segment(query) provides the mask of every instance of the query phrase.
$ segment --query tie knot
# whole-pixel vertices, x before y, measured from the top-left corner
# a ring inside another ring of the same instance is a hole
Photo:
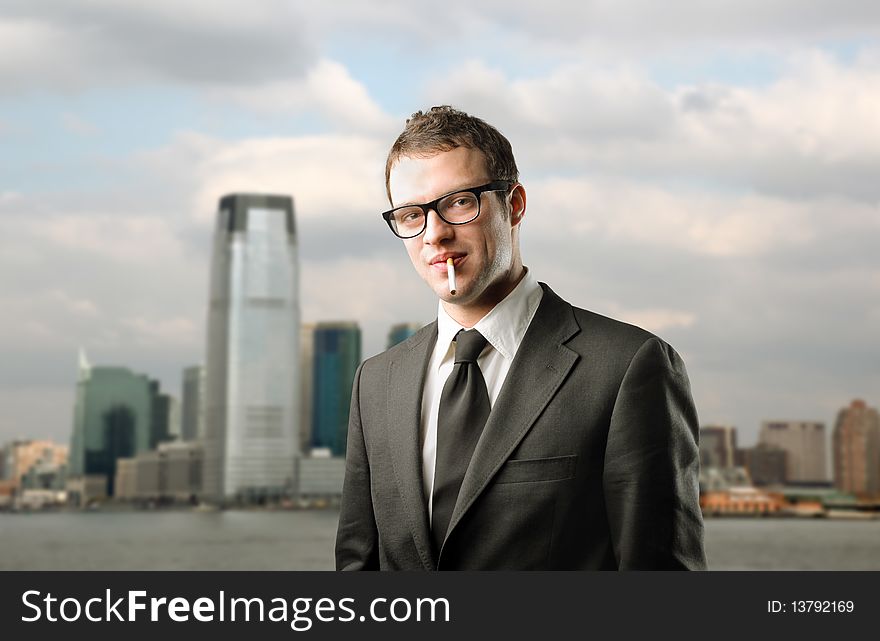
[[[455,363],[466,362],[476,362],[478,357],[488,342],[477,330],[460,330],[456,336]]]

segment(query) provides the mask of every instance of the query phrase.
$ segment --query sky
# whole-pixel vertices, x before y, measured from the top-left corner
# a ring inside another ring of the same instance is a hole
[[[838,410],[857,397],[880,405],[880,4],[870,1],[746,0],[475,2],[220,0],[121,2],[117,0],[1,0],[0,10],[0,443],[20,436],[70,441],[78,348],[96,365],[124,365],[160,380],[166,390],[179,396],[182,368],[203,361],[211,231],[219,197],[237,191],[291,194],[298,222],[303,321],[356,319],[362,328],[365,358],[382,350],[391,323],[428,322],[436,315],[436,300],[378,214],[386,208],[383,179],[385,154],[410,113],[437,104],[451,104],[495,124],[511,140],[529,200],[521,235],[524,263],[570,303],[644,327],[669,341],[685,359],[701,423],[735,425],[742,445],[754,444],[762,419],[820,420],[831,430]]]

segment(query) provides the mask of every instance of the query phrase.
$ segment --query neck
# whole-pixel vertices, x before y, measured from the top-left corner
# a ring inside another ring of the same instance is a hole
[[[470,329],[515,289],[527,272],[521,263],[517,263],[507,274],[505,278],[500,280],[496,283],[491,284],[483,293],[479,300],[464,304],[457,304],[441,300],[442,305],[447,314],[461,326]]]

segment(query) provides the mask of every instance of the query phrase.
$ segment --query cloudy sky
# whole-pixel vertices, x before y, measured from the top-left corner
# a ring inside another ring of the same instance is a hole
[[[381,219],[384,154],[412,110],[451,103],[495,123],[512,142],[530,200],[522,237],[524,261],[563,297],[580,306],[640,325],[668,339],[686,359],[701,422],[734,424],[745,444],[753,443],[762,418],[814,419],[833,424],[837,409],[857,396],[880,404],[880,4],[875,2],[775,0],[584,1],[374,2],[224,1],[3,0],[0,9],[0,443],[19,435],[69,440],[78,346],[97,364],[124,364],[155,377],[178,395],[182,367],[203,360],[210,237],[217,199],[232,191],[267,191],[294,195],[300,234],[304,320],[357,319],[364,330],[365,357],[381,351],[389,325],[400,320],[430,321],[436,304]]]

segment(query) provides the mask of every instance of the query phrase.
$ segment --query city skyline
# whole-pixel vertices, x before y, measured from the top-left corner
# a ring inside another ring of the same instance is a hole
[[[396,322],[433,320],[437,301],[413,272],[404,251],[382,222],[384,154],[410,112],[438,103],[452,103],[497,125],[513,143],[530,201],[522,235],[524,262],[559,294],[582,307],[643,326],[670,341],[686,361],[701,424],[734,425],[744,444],[753,443],[764,420],[811,420],[833,426],[837,411],[855,398],[880,403],[880,266],[877,170],[880,148],[880,7],[866,2],[816,2],[807,13],[791,0],[764,2],[585,5],[505,3],[505,11],[454,1],[438,14],[426,3],[334,3],[332,9],[282,1],[172,4],[161,0],[146,6],[11,2],[0,13],[0,173],[0,217],[9,231],[0,242],[0,443],[21,436],[66,442],[72,426],[77,347],[84,346],[96,362],[125,364],[179,391],[182,366],[202,361],[211,223],[217,197],[237,190],[293,194],[301,241],[303,321],[350,318],[362,327],[364,358],[384,350],[388,328]],[[451,21],[458,10],[471,19]]]

